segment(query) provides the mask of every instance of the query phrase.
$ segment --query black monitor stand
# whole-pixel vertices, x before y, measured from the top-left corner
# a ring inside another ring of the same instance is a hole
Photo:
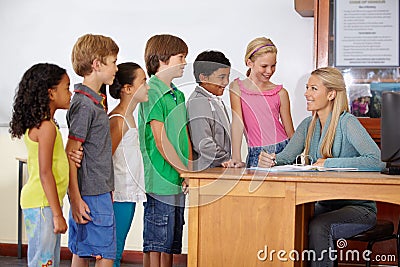
[[[381,172],[382,174],[395,175],[400,175],[400,167],[391,166],[389,167],[385,167]]]

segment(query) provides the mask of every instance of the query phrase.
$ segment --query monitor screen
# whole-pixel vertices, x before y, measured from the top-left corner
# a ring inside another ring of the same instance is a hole
[[[381,172],[389,174],[400,174],[400,92],[388,92],[382,92],[382,103],[381,126],[381,158],[383,162],[386,162],[386,168]]]

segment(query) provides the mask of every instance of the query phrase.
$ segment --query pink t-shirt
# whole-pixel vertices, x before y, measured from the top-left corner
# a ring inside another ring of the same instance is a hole
[[[237,81],[241,92],[241,101],[242,113],[248,146],[252,147],[272,145],[288,139],[286,132],[280,120],[280,97],[278,93],[284,87],[281,85],[277,85],[274,89],[266,91],[251,91],[244,87],[243,83],[238,78],[234,80]]]

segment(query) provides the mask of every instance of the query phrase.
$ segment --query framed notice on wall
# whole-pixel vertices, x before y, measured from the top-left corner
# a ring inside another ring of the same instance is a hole
[[[335,0],[335,23],[334,27],[335,35],[334,45],[335,55],[335,65],[338,67],[396,67],[400,66],[399,29],[400,31],[399,8],[399,0]]]

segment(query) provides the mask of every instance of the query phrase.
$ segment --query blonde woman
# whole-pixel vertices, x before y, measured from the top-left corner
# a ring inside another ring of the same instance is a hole
[[[307,83],[305,95],[307,102],[307,110],[312,112],[313,116],[306,118],[299,126],[289,143],[281,153],[275,155],[261,152],[258,166],[267,167],[293,163],[298,155],[304,152],[307,163],[319,166],[330,167],[356,167],[360,169],[380,171],[384,166],[380,159],[380,150],[356,117],[349,113],[345,82],[340,71],[331,67],[325,67],[313,71]],[[309,226],[309,247],[316,252],[317,258],[310,266],[333,266],[333,260],[332,253],[326,253],[334,248],[334,243],[337,239],[350,237],[369,229],[376,224],[376,205],[374,201],[362,200],[325,200],[316,203],[314,216]]]

